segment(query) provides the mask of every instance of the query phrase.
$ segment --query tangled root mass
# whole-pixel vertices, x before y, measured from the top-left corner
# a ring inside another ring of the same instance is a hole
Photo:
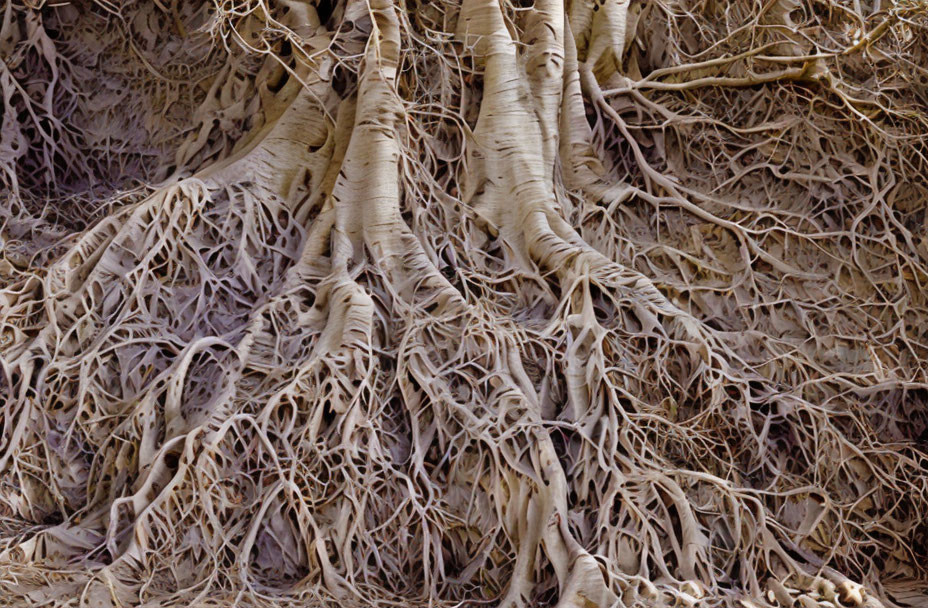
[[[0,602],[12,606],[560,606],[724,606],[808,608],[926,606],[928,563],[928,181],[928,4],[913,0],[652,0],[245,0],[5,1],[0,10]]]

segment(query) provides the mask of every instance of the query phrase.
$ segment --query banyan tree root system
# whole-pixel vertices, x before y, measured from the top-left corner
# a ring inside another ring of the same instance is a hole
[[[914,0],[533,0],[218,0],[8,1],[0,4],[0,251],[0,606],[560,606],[718,606],[811,608],[925,606],[928,586],[928,113],[928,4]]]

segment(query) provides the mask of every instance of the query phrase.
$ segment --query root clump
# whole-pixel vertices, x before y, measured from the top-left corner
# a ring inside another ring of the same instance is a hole
[[[36,2],[7,0],[0,16],[0,606],[455,606],[869,608],[924,606],[928,595],[928,233],[924,205],[928,187],[928,6],[923,2],[612,0],[449,0]]]

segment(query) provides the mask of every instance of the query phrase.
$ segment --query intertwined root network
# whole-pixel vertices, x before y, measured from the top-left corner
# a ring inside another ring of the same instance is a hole
[[[928,585],[928,228],[925,205],[928,189],[928,5],[920,1],[472,0],[28,1],[7,0],[0,10],[0,180],[0,606],[560,606],[718,606],[811,608],[925,606]]]

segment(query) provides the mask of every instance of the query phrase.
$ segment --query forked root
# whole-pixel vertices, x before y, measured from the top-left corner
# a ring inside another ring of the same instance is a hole
[[[467,605],[594,607],[727,605],[820,608],[888,606],[892,589],[917,588],[925,579],[920,512],[928,508],[928,478],[911,394],[927,394],[920,340],[887,338],[913,332],[911,315],[890,293],[920,313],[924,255],[881,248],[895,238],[917,247],[911,222],[880,196],[908,205],[892,152],[835,168],[829,197],[854,197],[868,179],[874,200],[845,202],[851,217],[756,207],[763,180],[750,201],[721,194],[733,182],[753,183],[755,166],[719,183],[674,135],[698,131],[706,150],[780,158],[776,180],[804,140],[745,143],[795,123],[768,115],[740,127],[741,110],[721,118],[704,117],[704,88],[765,86],[793,103],[817,85],[860,115],[860,106],[818,71],[783,83],[776,70],[752,76],[762,62],[823,66],[844,56],[808,50],[819,30],[798,32],[798,8],[786,1],[763,7],[737,2],[714,18],[715,4],[537,0],[532,6],[501,0],[419,3],[366,0],[311,4],[287,2],[217,3],[206,13],[176,2],[152,10],[94,5],[127,29],[158,22],[175,36],[203,36],[231,49],[223,62],[207,54],[187,137],[153,174],[167,182],[110,200],[98,221],[56,244],[29,194],[39,192],[29,155],[47,155],[56,168],[80,156],[67,143],[37,137],[57,133],[67,106],[36,104],[5,58],[0,83],[15,126],[0,133],[0,168],[20,211],[4,212],[1,236],[29,255],[0,255],[0,587],[16,606]],[[32,11],[18,29],[9,6],[0,25],[0,44],[17,44],[46,92],[70,69],[38,18],[69,32],[66,18]],[[144,63],[148,89],[178,94],[150,36],[128,47]],[[810,320],[809,293],[822,294],[835,316],[834,327]],[[793,255],[824,264],[848,251],[833,283]],[[827,180],[793,175],[811,198]],[[894,7],[893,19],[915,21],[919,14]],[[734,19],[761,25],[715,31]],[[694,108],[681,107],[675,95],[694,95]],[[880,399],[888,414],[860,403]],[[890,92],[874,101],[889,113]],[[645,46],[646,34],[669,50]]]

